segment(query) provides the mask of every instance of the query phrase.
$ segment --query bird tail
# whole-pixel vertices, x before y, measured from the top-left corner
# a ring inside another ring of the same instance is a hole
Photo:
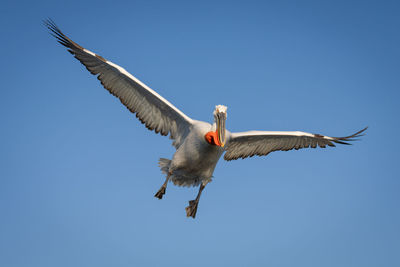
[[[159,160],[159,164],[158,164],[161,170],[164,174],[168,174],[171,162],[171,160],[163,158],[160,158]]]

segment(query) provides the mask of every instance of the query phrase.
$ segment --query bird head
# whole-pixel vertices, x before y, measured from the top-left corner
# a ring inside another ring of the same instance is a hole
[[[224,146],[226,142],[225,123],[225,122],[227,118],[227,107],[222,105],[217,105],[215,108],[214,113],[214,117],[216,125],[216,129],[217,137],[219,143],[221,147],[225,147]]]

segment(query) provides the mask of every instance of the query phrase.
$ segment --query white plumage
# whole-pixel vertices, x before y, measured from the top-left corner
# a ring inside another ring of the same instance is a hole
[[[255,155],[262,156],[274,151],[284,151],[301,148],[335,146],[334,143],[345,144],[362,135],[366,128],[352,135],[345,137],[331,137],[303,132],[252,131],[239,133],[231,133],[224,127],[227,116],[227,106],[217,105],[214,111],[215,124],[194,120],[190,118],[157,93],[151,89],[121,67],[82,47],[70,39],[50,20],[45,20],[45,24],[55,38],[94,75],[99,79],[101,83],[110,93],[118,98],[147,128],[163,135],[170,135],[176,151],[171,160],[162,158],[158,161],[162,171],[167,176],[165,182],[155,196],[161,199],[165,193],[168,181],[172,181],[177,186],[195,186],[200,185],[200,190],[195,200],[189,201],[189,206],[185,208],[188,216],[195,217],[200,196],[206,184],[211,181],[213,172],[220,157],[225,151],[224,160],[231,160],[250,157]]]

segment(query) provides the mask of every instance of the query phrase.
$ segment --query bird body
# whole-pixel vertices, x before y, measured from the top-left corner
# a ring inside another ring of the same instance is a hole
[[[208,123],[200,121],[194,121],[190,131],[186,138],[184,139],[182,144],[176,151],[168,165],[168,170],[171,174],[170,178],[175,185],[184,186],[196,186],[202,183],[205,185],[210,181],[217,163],[224,151],[223,147],[209,144],[206,140],[205,135],[209,132],[215,131],[215,127]]]
[[[187,216],[195,218],[200,196],[206,184],[210,182],[217,163],[224,152],[224,159],[228,161],[237,159],[251,157],[255,155],[263,156],[275,151],[285,151],[293,149],[324,147],[347,143],[362,135],[366,128],[347,137],[333,137],[297,131],[293,132],[261,131],[255,131],[231,133],[226,129],[225,124],[227,117],[227,106],[217,105],[214,111],[214,124],[191,119],[172,104],[121,67],[86,49],[71,40],[50,20],[46,20],[44,24],[58,41],[94,75],[98,78],[103,86],[113,95],[120,99],[121,103],[127,107],[148,129],[165,136],[169,134],[176,151],[171,160],[162,158],[158,161],[161,171],[166,174],[166,180],[154,197],[161,199],[165,193],[168,182],[170,181],[179,186],[200,186],[199,192],[195,200],[189,201],[189,206],[185,208]]]

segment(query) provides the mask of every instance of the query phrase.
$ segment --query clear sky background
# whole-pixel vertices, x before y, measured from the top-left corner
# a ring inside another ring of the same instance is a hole
[[[0,266],[288,266],[400,266],[400,212],[399,147],[400,23],[399,1],[39,1],[4,1],[0,11],[1,44],[0,151]],[[164,199],[160,201],[153,196],[165,179],[157,165],[159,157],[170,158],[174,152],[170,139],[150,132],[79,63],[49,35],[41,21],[50,16],[66,34],[83,46],[122,66],[167,99],[192,118],[212,122],[212,112],[216,104],[228,105],[228,129],[232,131],[259,130],[300,130],[334,136],[348,135],[368,125],[367,135],[351,146],[272,153],[268,156],[228,162],[221,160],[210,183],[203,193],[196,219],[186,218],[185,207],[197,194],[197,188],[182,188],[169,185]]]

